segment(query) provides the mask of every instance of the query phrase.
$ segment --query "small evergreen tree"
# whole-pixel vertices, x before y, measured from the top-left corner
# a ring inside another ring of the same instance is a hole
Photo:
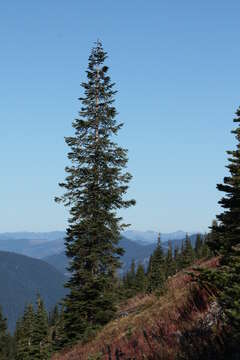
[[[185,242],[184,242],[182,254],[182,268],[185,268],[189,266],[193,263],[194,259],[194,251],[189,237],[187,233],[186,235]]]
[[[32,358],[32,343],[33,333],[35,321],[35,315],[34,310],[32,304],[30,304],[25,308],[24,312],[23,317],[17,321],[15,333],[16,349],[16,360],[31,360]]]
[[[136,275],[136,281],[135,279],[136,287],[136,291],[139,292],[145,292],[147,287],[147,282],[144,267],[141,263],[139,263],[137,268]]]
[[[137,290],[136,287],[136,266],[135,261],[133,258],[131,264],[130,268],[123,277],[123,281],[124,291],[125,298],[129,298],[135,295]]]
[[[202,257],[202,253],[203,241],[201,234],[197,234],[196,239],[195,246],[194,251],[195,249],[195,255],[197,259],[200,259]]]
[[[66,142],[70,149],[68,156],[73,165],[66,168],[67,176],[65,182],[59,185],[67,190],[64,195],[56,200],[62,202],[70,208],[70,217],[66,240],[66,253],[70,260],[70,268],[71,276],[66,285],[70,292],[65,299],[65,330],[70,343],[83,338],[106,323],[114,316],[116,300],[115,296],[116,270],[120,266],[119,257],[124,251],[118,246],[120,233],[125,227],[117,213],[119,209],[128,207],[135,204],[135,201],[124,199],[131,176],[125,169],[127,164],[127,151],[116,144],[113,139],[117,134],[123,124],[118,124],[115,118],[117,113],[113,103],[115,93],[105,63],[107,56],[99,40],[91,53],[87,73],[88,82],[83,82],[84,96],[80,98],[82,105],[79,117],[73,123],[76,135],[66,138]]]
[[[64,321],[65,319],[64,314],[64,310],[62,306],[60,311],[61,312],[57,311],[58,316],[54,316],[54,320],[52,323],[51,332],[50,330],[51,341],[52,351],[55,352],[61,350],[67,343],[67,338],[64,329]]]
[[[175,273],[181,270],[182,261],[181,260],[181,254],[178,246],[175,246],[174,251],[174,259]]]
[[[59,321],[60,314],[59,313],[59,309],[58,305],[55,305],[53,309],[54,310],[50,312],[49,317],[49,325],[51,326],[55,326]]]
[[[9,354],[10,350],[9,346],[10,342],[10,336],[7,329],[7,322],[6,318],[4,318],[2,313],[2,309],[0,307],[0,360],[5,360],[9,359]]]
[[[178,258],[178,270],[182,270],[183,269],[187,266],[188,266],[188,262],[186,265],[185,252],[185,247],[186,241],[182,241],[180,251],[179,249]]]
[[[173,253],[172,244],[169,240],[168,245],[168,249],[165,261],[166,265],[166,278],[173,275],[176,271],[176,265],[173,257]]]
[[[40,295],[38,295],[37,300],[37,308],[36,313],[34,319],[32,335],[31,351],[31,355],[34,360],[46,360],[50,358],[51,348],[50,350],[49,332],[48,319],[48,315],[44,306],[43,300],[41,299]]]
[[[151,272],[152,266],[152,253],[149,258],[149,260],[147,270],[147,276],[149,277]]]
[[[162,248],[160,235],[159,233],[157,246],[156,248],[152,255],[151,262],[151,268],[149,272],[148,281],[148,291],[152,292],[153,291],[158,289],[159,290],[163,288],[165,282],[166,276],[165,258],[164,253]]]
[[[130,270],[127,274],[127,284],[128,288],[132,289],[134,292],[136,288],[136,266],[135,261],[136,260],[132,259]]]
[[[220,253],[220,250],[224,241],[223,232],[222,234],[220,230],[219,232],[217,221],[215,220],[213,220],[210,233],[209,233],[206,241],[208,246],[216,256],[217,255]]]
[[[208,245],[208,242],[209,234],[205,234],[203,237],[202,247],[201,252],[201,257],[204,258],[209,258],[213,256],[213,254],[211,250]]]

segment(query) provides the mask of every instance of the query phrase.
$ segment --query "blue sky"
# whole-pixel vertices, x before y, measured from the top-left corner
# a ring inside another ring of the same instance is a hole
[[[62,206],[54,203],[54,196],[61,193],[57,184],[65,177],[64,168],[67,163],[67,148],[64,142],[64,137],[72,134],[71,122],[77,115],[80,105],[77,99],[81,94],[80,82],[84,80],[90,50],[97,37],[101,39],[109,57],[110,74],[118,90],[116,102],[120,120],[126,124],[119,137],[119,143],[129,149],[129,170],[134,176],[128,195],[137,199],[137,205],[123,213],[127,222],[132,223],[132,228],[142,230],[150,229],[165,232],[181,229],[189,231],[205,231],[219,209],[217,202],[221,196],[216,189],[216,183],[221,181],[226,172],[226,150],[232,148],[236,142],[230,132],[233,126],[232,120],[235,110],[240,104],[240,74],[239,67],[240,51],[239,0],[220,1],[160,0],[137,0],[49,1],[12,0],[0,2],[0,42],[1,46],[0,77],[0,130],[1,134],[0,151],[1,176],[0,197],[0,231],[44,231],[66,228],[68,213]]]

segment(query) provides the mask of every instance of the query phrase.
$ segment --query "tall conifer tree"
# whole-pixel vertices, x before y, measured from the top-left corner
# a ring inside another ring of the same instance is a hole
[[[215,226],[213,229],[214,233],[215,247],[222,255],[221,262],[222,268],[218,275],[220,276],[219,283],[221,291],[221,303],[231,323],[238,330],[238,339],[240,342],[240,124],[240,107],[236,113],[236,117],[233,121],[238,124],[236,129],[232,130],[233,135],[234,134],[237,141],[237,148],[232,151],[227,151],[229,163],[227,167],[230,173],[230,175],[224,178],[224,184],[218,184],[217,186],[218,190],[225,193],[225,196],[219,202],[224,210],[217,218],[219,221],[219,226]],[[217,235],[218,235],[219,243],[216,242]]]
[[[116,269],[120,266],[119,257],[123,252],[118,244],[121,230],[126,226],[122,222],[122,218],[118,216],[117,211],[122,208],[126,208],[134,204],[135,200],[125,200],[124,195],[126,194],[131,176],[125,169],[127,164],[127,150],[120,147],[114,142],[114,138],[123,125],[116,121],[116,110],[113,103],[116,92],[108,74],[108,68],[105,64],[107,54],[98,40],[90,55],[87,73],[88,82],[83,82],[84,96],[80,98],[82,105],[79,117],[72,123],[76,135],[66,138],[66,142],[70,149],[68,157],[73,164],[66,168],[67,176],[65,182],[59,185],[67,190],[64,195],[56,200],[61,201],[70,208],[70,216],[66,239],[66,253],[70,260],[70,267],[71,277],[66,285],[70,291],[65,300],[65,329],[69,342],[82,338],[90,331],[95,329],[109,321],[115,312],[114,286],[114,279],[116,275]]]
[[[237,123],[237,128],[232,131],[237,141],[237,146],[235,150],[231,151],[227,151],[229,164],[227,166],[230,174],[224,178],[224,183],[217,185],[218,190],[226,194],[219,202],[223,209],[222,213],[217,216],[218,222],[213,222],[212,231],[208,243],[213,253],[220,254],[220,265],[217,269],[202,271],[200,279],[203,281],[207,281],[210,286],[215,286],[218,291],[219,297],[219,302],[225,314],[224,320],[227,319],[230,325],[234,330],[231,339],[235,339],[239,347],[240,340],[240,124],[240,107],[236,113],[235,123]]]

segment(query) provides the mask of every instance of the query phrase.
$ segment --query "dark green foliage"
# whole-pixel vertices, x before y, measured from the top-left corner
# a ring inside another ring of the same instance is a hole
[[[129,271],[128,271],[124,277],[124,281],[126,288],[132,291],[132,296],[135,292],[136,288],[136,277],[135,266],[136,268],[135,262],[136,261],[132,260],[131,266]]]
[[[130,286],[134,287],[135,285],[136,269],[136,267],[135,260],[132,260],[130,271],[128,272],[129,276],[129,286],[132,287]]]
[[[31,360],[32,345],[32,341],[35,322],[35,315],[34,310],[32,305],[30,303],[25,309],[23,317],[19,320],[17,322],[15,334],[16,346],[16,360]]]
[[[214,255],[211,250],[209,246],[209,239],[211,239],[212,235],[212,233],[211,233],[203,235],[199,234],[198,233],[196,240],[194,251],[195,251],[195,258],[198,259],[204,258],[208,258]]]
[[[31,303],[25,309],[23,317],[17,321],[16,329],[15,334],[16,350],[16,354],[15,359],[18,360],[46,360],[50,358],[51,350],[51,343],[49,335],[50,331],[47,312],[46,311],[42,300],[39,295],[37,298],[37,307],[35,312],[33,306]]]
[[[59,310],[55,312],[54,321],[51,322],[50,335],[52,347],[52,351],[55,352],[61,350],[67,343],[67,339],[66,335],[64,331],[64,311],[62,306],[60,313]]]
[[[2,311],[0,306],[0,360],[9,360],[13,359],[14,351],[14,344],[12,339],[9,333],[8,332],[7,325],[7,321],[3,316]]]
[[[186,237],[185,241],[183,245],[182,254],[182,268],[185,268],[189,266],[193,263],[195,256],[193,248],[191,244],[191,242],[188,235],[186,235]]]
[[[198,257],[198,259],[202,257],[202,252],[203,240],[201,234],[197,234],[195,246],[195,255],[197,259]]]
[[[218,190],[226,194],[219,202],[223,209],[222,213],[217,216],[218,222],[214,222],[208,243],[212,251],[216,254],[220,254],[220,265],[217,270],[205,271],[201,273],[200,281],[207,281],[210,286],[214,286],[218,292],[220,304],[225,313],[225,319],[231,326],[233,330],[233,338],[235,337],[238,342],[240,341],[240,225],[240,137],[240,107],[236,113],[237,117],[233,120],[239,125],[231,132],[235,135],[237,142],[237,146],[236,150],[227,152],[229,156],[229,163],[227,167],[230,173],[224,180],[224,184],[217,184]]]
[[[147,287],[147,282],[148,282],[144,267],[141,263],[138,264],[137,269],[136,271],[135,266],[135,262],[133,259],[130,270],[124,275],[122,281],[122,285],[120,282],[120,291],[122,294],[121,298],[129,298],[134,296],[138,293],[141,293],[146,291]]]
[[[240,341],[240,225],[240,157],[240,126],[239,126],[231,132],[236,136],[237,144],[237,149],[233,151],[228,151],[229,159],[229,163],[227,167],[230,173],[230,176],[224,178],[224,184],[218,184],[217,189],[227,194],[219,202],[224,210],[217,218],[219,221],[219,225],[214,230],[219,239],[219,244],[221,245],[216,246],[216,250],[219,251],[222,257],[220,262],[222,266],[220,271],[222,282],[220,285],[221,294],[220,298],[220,302],[231,324],[237,329],[239,339]],[[237,117],[233,121],[240,124],[240,107],[236,113]]]
[[[136,277],[135,266],[135,262],[136,261],[132,260],[130,269],[123,275],[122,281],[120,281],[119,287],[119,291],[120,299],[129,298],[135,295],[136,293]]]
[[[55,326],[58,322],[60,317],[59,310],[59,306],[57,305],[55,305],[53,310],[50,312],[49,317],[49,325],[51,326]]]
[[[162,289],[164,285],[166,278],[166,269],[165,258],[161,243],[160,237],[160,233],[159,235],[158,242],[155,250],[152,255],[150,265],[149,263],[148,278],[148,291],[153,292],[151,291]]]
[[[31,355],[34,360],[45,360],[50,358],[50,347],[49,332],[48,315],[45,309],[43,301],[38,294],[37,301],[37,309],[34,318],[32,335],[31,348]]]
[[[81,83],[84,90],[84,96],[80,98],[82,105],[79,117],[73,122],[74,136],[65,138],[70,150],[68,157],[72,165],[66,168],[67,176],[65,182],[59,185],[67,190],[64,195],[56,200],[61,201],[70,208],[70,217],[66,240],[66,253],[70,260],[69,270],[71,274],[71,278],[66,285],[70,292],[65,299],[65,317],[64,321],[65,329],[69,342],[85,338],[101,326],[105,324],[114,316],[116,299],[115,298],[116,271],[120,264],[119,257],[123,252],[118,245],[121,230],[127,225],[122,224],[122,219],[117,215],[117,211],[122,208],[126,208],[134,204],[133,200],[128,201],[123,198],[127,191],[131,175],[123,170],[127,164],[127,151],[116,144],[113,139],[123,125],[116,122],[116,110],[113,104],[115,92],[108,73],[108,68],[104,63],[107,56],[102,47],[101,43],[97,42],[90,55],[87,73],[88,82]]]
[[[218,225],[216,220],[213,220],[211,228],[211,232],[208,234],[207,241],[208,246],[212,251],[214,254],[215,255],[219,255],[222,244],[224,242],[224,238],[222,233],[218,231]]]
[[[175,266],[176,271],[174,272],[177,272],[181,270],[182,269],[181,258],[181,254],[180,249],[176,246],[174,250],[174,254],[173,259]]]
[[[166,256],[165,262],[166,274],[166,278],[175,274],[176,272],[177,267],[173,257],[173,251],[171,242],[168,242],[168,250]]]
[[[8,335],[7,334],[7,322],[5,318],[4,318],[0,307],[0,360],[5,360],[6,358],[6,340]]]
[[[136,278],[135,282],[136,286],[136,291],[139,292],[145,292],[147,288],[147,278],[145,272],[144,266],[140,263],[137,268],[136,274]]]
[[[210,235],[211,234],[205,234],[202,239],[203,243],[202,244],[202,248],[200,250],[201,255],[200,258],[210,258],[214,256],[214,254],[211,250],[208,244],[208,239]]]
[[[206,240],[209,236],[198,235],[195,243],[195,247],[193,248],[189,237],[187,235],[180,250],[176,245],[173,250],[171,241],[168,242],[168,248],[167,252],[164,252],[159,237],[158,244],[153,253],[149,258],[146,274],[144,267],[140,262],[136,271],[135,267],[135,262],[133,259],[132,261],[130,269],[119,282],[118,297],[120,301],[134,296],[138,293],[147,292],[153,292],[157,290],[158,293],[163,291],[164,284],[167,278],[172,276],[178,272],[194,264],[193,261],[211,256],[211,252],[207,244]]]

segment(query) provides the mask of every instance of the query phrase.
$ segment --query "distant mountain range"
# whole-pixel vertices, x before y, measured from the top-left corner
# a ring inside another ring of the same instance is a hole
[[[138,242],[122,237],[120,241],[120,246],[124,249],[125,253],[121,258],[122,265],[120,273],[124,273],[129,270],[133,259],[137,263],[135,264],[142,263],[146,268],[148,263],[150,255],[152,254],[156,246],[156,243],[146,244],[142,242]],[[63,252],[45,257],[43,260],[47,262],[64,274],[67,275],[68,259],[63,250]],[[176,247],[180,248],[184,239],[183,237],[182,239],[168,240],[171,242],[173,249]],[[190,235],[190,240],[193,246],[195,245],[196,234]],[[167,251],[168,247],[168,242],[163,242],[162,245],[165,252]]]
[[[38,241],[42,242],[49,241],[57,240],[65,237],[65,232],[63,231],[53,231],[51,232],[10,232],[0,233],[0,240],[9,240],[9,239],[13,240],[26,239],[24,240]]]
[[[16,239],[10,239],[12,238],[2,240],[0,239],[0,251],[9,251],[21,254],[40,259],[50,255],[57,254],[64,250],[64,239],[62,238],[55,240],[49,241],[51,240],[44,240],[26,239],[22,238]]]
[[[64,251],[64,243],[65,231],[55,231],[53,232],[41,232],[43,233],[26,232],[4,233],[0,234],[0,251],[10,251],[18,253],[40,259],[53,255],[59,254]],[[158,237],[158,233],[153,231],[149,231],[143,232],[144,231],[127,230],[122,234],[124,238],[127,238],[139,244],[144,244],[144,245],[156,243]],[[182,231],[179,231],[171,233],[164,234],[166,233],[161,234],[161,239],[163,243],[169,240],[181,240],[186,236],[186,232]]]
[[[0,233],[0,251],[9,251],[14,252],[32,257],[41,259],[43,257],[59,253],[64,250],[64,241],[65,231],[55,231],[53,232],[41,232],[43,233],[26,232],[4,233]]]
[[[141,243],[139,242],[146,244],[152,243],[156,243],[159,235],[159,233],[155,231],[142,231],[132,230],[128,230],[123,233],[123,236],[127,237],[129,239]],[[186,237],[187,232],[179,230],[179,231],[174,232],[170,233],[160,233],[162,243],[171,240],[180,240]],[[191,232],[187,234],[191,235]]]
[[[0,240],[17,240],[21,239],[30,240],[35,242],[39,241],[40,242],[52,241],[62,239],[65,235],[65,231],[54,231],[50,232],[10,232],[0,233]],[[148,230],[149,231],[127,230],[122,235],[132,240],[137,241],[156,242],[159,232]],[[185,236],[187,232],[180,230],[174,232],[168,233],[161,233],[161,238],[163,242],[169,240],[181,239]],[[192,233],[187,233],[190,234]]]
[[[16,320],[23,314],[24,307],[30,302],[35,303],[37,293],[39,293],[43,299],[47,309],[50,311],[56,304],[59,301],[63,298],[66,293],[66,291],[62,285],[67,281],[64,275],[53,267],[44,261],[13,253],[0,251],[0,303],[3,309],[4,314],[8,320],[9,328],[12,332],[15,327]]]

